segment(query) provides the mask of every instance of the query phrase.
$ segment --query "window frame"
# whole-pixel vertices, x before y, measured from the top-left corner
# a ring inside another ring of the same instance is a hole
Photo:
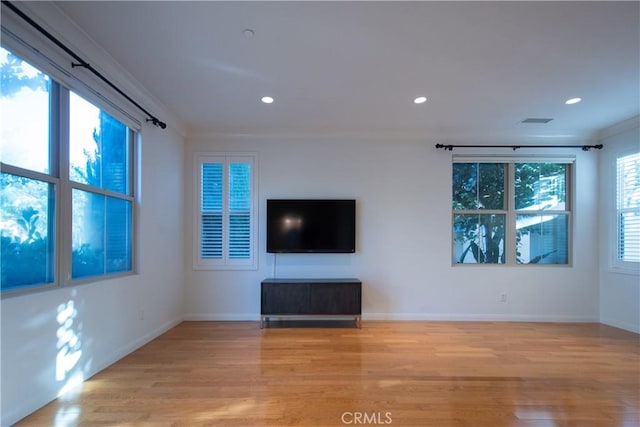
[[[257,238],[258,232],[258,195],[257,176],[258,170],[257,153],[253,152],[198,152],[194,153],[193,182],[193,270],[256,270],[258,266]],[[250,188],[251,194],[249,218],[249,258],[245,259],[232,258],[229,254],[229,219],[231,211],[228,205],[228,199],[230,186],[229,181],[229,166],[233,163],[251,164]],[[220,259],[205,259],[200,256],[202,236],[201,232],[202,196],[202,165],[207,163],[222,164],[222,255]]]
[[[639,153],[637,146],[635,147],[626,147],[618,149],[612,154],[610,164],[611,166],[610,171],[612,191],[612,196],[608,204],[610,213],[609,230],[609,271],[617,273],[640,276],[640,262],[626,261],[619,259],[619,241],[618,216],[619,212],[618,205],[618,169],[617,165],[618,159],[631,155]]]
[[[52,61],[41,52],[32,48],[22,41],[12,36],[2,40],[2,47],[48,76],[51,81],[51,92],[49,106],[50,121],[49,156],[50,173],[39,172],[0,162],[2,172],[52,184],[54,188],[55,217],[53,223],[54,232],[53,253],[53,282],[25,286],[12,289],[0,290],[0,297],[3,298],[74,286],[138,274],[137,244],[139,228],[138,218],[139,198],[139,170],[138,161],[140,149],[141,131],[139,124],[132,120],[114,103],[104,97],[94,88],[81,81],[70,78]],[[76,278],[72,278],[72,189],[79,189],[106,196],[126,200],[131,203],[130,219],[131,223],[131,266],[129,270]],[[129,182],[127,195],[108,190],[100,189],[70,180],[70,110],[69,99],[72,92],[83,98],[101,111],[109,115],[126,126],[129,140],[128,155],[129,164],[127,170]]]
[[[532,156],[466,155],[452,155],[450,176],[453,177],[453,164],[458,163],[500,163],[505,165],[504,190],[505,210],[492,209],[456,210],[451,205],[450,228],[450,238],[451,250],[450,259],[451,265],[455,267],[468,266],[502,266],[523,267],[527,266],[561,268],[572,267],[573,263],[573,227],[575,214],[574,210],[575,180],[575,156]],[[560,264],[542,263],[517,263],[516,238],[517,234],[516,223],[517,216],[524,214],[567,215],[567,263]],[[454,236],[454,220],[456,216],[463,214],[477,214],[482,215],[505,214],[504,249],[505,263],[459,263],[454,260],[455,249]],[[544,210],[540,211],[516,209],[515,202],[515,165],[521,163],[561,163],[567,165],[565,189],[566,193],[565,210]],[[450,193],[450,200],[453,201],[453,193]]]

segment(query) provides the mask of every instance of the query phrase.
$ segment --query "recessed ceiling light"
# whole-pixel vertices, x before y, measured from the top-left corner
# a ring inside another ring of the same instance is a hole
[[[421,97],[416,97],[413,102],[416,104],[422,104],[426,102],[427,100],[427,98],[423,96],[419,96]]]
[[[581,101],[581,98],[577,97],[569,99],[566,102],[565,100],[565,104],[570,105],[578,103]]]
[[[270,104],[274,102],[274,98],[270,96],[265,96],[261,98],[261,101],[266,104]]]
[[[243,34],[246,39],[252,39],[255,34],[254,30],[247,28],[242,31]]]

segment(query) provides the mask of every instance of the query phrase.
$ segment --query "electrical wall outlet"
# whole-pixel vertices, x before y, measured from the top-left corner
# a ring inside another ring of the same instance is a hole
[[[508,293],[504,292],[500,294],[500,302],[504,302],[503,303],[507,301],[507,294]]]

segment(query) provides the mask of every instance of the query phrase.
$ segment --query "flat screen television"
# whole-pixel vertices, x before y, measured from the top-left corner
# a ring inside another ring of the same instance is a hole
[[[267,239],[267,252],[275,253],[355,253],[356,225],[356,215],[355,200],[335,199],[267,199],[266,235]]]

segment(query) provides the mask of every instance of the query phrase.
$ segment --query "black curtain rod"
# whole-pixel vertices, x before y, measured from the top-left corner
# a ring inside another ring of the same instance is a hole
[[[165,130],[166,126],[166,123],[160,120],[149,112],[105,77],[91,65],[80,57],[45,29],[17,8],[10,2],[6,0],[2,0],[2,4],[4,4],[29,24],[41,33],[57,46],[78,62],[76,63],[72,62],[71,64],[72,68],[81,67],[87,69],[144,113],[149,117],[145,120]]]
[[[575,145],[454,145],[436,144],[435,148],[444,150],[451,151],[455,148],[510,148],[514,150],[525,148],[580,148],[584,151],[588,151],[593,148],[594,149],[602,149],[604,144],[590,145],[581,145],[583,146]]]

